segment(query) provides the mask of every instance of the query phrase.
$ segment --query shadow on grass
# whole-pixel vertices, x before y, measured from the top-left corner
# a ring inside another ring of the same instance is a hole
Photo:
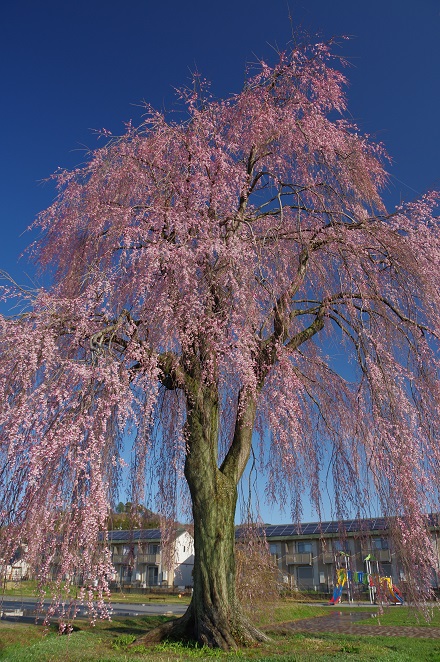
[[[139,636],[144,633],[149,631],[170,620],[174,620],[176,617],[158,615],[156,616],[138,616],[134,618],[130,618],[116,617],[110,621],[101,621],[97,622],[93,629],[107,634],[116,636],[121,634]],[[77,620],[76,628],[86,631],[90,631],[91,627],[88,621],[84,621],[80,624]]]

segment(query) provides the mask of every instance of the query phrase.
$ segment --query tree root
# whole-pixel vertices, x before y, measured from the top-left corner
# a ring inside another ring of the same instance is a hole
[[[221,618],[216,623],[205,614],[195,620],[191,604],[186,613],[180,618],[166,622],[138,638],[133,645],[153,645],[165,640],[182,641],[195,641],[211,648],[219,648],[226,651],[236,649],[242,646],[253,646],[259,643],[270,641],[268,636],[255,627],[241,614],[236,617],[233,624]]]

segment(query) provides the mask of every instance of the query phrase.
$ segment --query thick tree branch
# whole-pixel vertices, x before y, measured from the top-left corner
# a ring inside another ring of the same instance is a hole
[[[288,350],[293,351],[297,349],[298,347],[311,338],[317,333],[324,328],[325,320],[324,322],[325,314],[325,306],[321,305],[318,313],[314,320],[309,326],[293,336],[285,346]]]
[[[256,412],[256,395],[252,393],[248,390],[242,389],[239,394],[235,427],[233,441],[223,462],[220,469],[223,473],[237,483],[242,475],[248,461],[251,449],[252,441],[252,436]]]

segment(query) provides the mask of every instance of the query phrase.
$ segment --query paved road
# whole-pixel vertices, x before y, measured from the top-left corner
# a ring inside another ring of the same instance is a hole
[[[186,610],[187,604],[168,603],[157,600],[149,602],[146,596],[146,602],[141,604],[125,603],[112,602],[112,616],[119,616],[158,615],[182,615]],[[2,618],[15,619],[30,618],[34,619],[36,615],[36,610],[37,598],[28,597],[24,598],[12,597],[5,597],[0,602],[0,613],[2,613]],[[86,606],[80,606],[77,616],[88,616],[88,610]],[[45,602],[45,607],[49,607],[49,602]]]

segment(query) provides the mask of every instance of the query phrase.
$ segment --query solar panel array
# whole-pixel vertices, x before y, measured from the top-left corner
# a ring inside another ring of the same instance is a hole
[[[108,532],[108,536],[110,541],[114,542],[126,540],[132,540],[134,541],[155,539],[160,540],[161,536],[161,532],[160,529],[137,529],[133,530],[113,530]]]
[[[383,531],[387,529],[387,523],[385,518],[380,518],[343,520],[342,522],[334,521],[297,524],[269,525],[260,525],[261,533],[264,531],[266,538],[282,538],[298,536],[325,535],[351,533],[358,533],[378,531]],[[131,531],[125,530],[113,530],[108,532],[109,540],[114,542],[126,540],[138,541],[143,540],[161,540],[161,533],[160,529],[136,529]],[[431,513],[428,517],[428,522],[429,526],[439,526],[439,516]],[[236,529],[236,539],[245,534],[245,528],[240,527]]]
[[[282,538],[298,536],[325,535],[348,533],[374,531],[383,531],[387,529],[386,518],[376,518],[374,519],[350,520],[322,522],[280,525],[263,525],[259,528],[265,533],[266,538]],[[236,537],[241,537],[245,532],[245,528],[239,528],[236,532]]]

